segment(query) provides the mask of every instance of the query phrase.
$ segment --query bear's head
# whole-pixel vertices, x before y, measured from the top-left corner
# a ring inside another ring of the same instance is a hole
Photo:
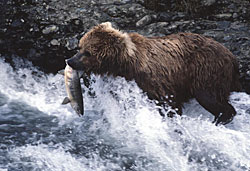
[[[127,62],[132,62],[128,61],[135,56],[135,50],[136,48],[134,44],[131,40],[128,34],[113,28],[110,22],[106,22],[101,24],[94,27],[80,39],[79,46],[80,50],[76,55],[66,61],[67,64],[76,70],[83,70],[88,73],[90,72],[99,73],[109,72],[110,68],[115,67],[119,67],[119,65],[122,65]]]

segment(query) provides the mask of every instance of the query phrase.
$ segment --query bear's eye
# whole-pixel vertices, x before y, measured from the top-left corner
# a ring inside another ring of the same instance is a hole
[[[84,51],[83,55],[87,57],[91,56],[90,52],[88,51]]]

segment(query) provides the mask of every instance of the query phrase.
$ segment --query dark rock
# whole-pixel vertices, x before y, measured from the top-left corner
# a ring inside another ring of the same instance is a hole
[[[55,46],[59,46],[60,44],[60,42],[58,40],[55,39],[51,40],[51,43],[50,41],[51,45]]]
[[[231,25],[231,28],[235,30],[240,30],[246,26],[238,21],[235,21],[237,22],[233,22]]]
[[[237,7],[236,6],[233,2],[232,4],[228,5],[228,8],[233,10],[234,11],[235,11]]]
[[[241,81],[245,91],[250,92],[250,48],[250,30],[250,1],[246,0],[241,0],[237,1],[233,0],[196,0],[186,1],[182,0],[178,1],[174,0],[101,0],[97,1],[89,0],[80,1],[40,0],[4,0],[0,2],[0,56],[9,56],[7,61],[11,61],[16,55],[32,61],[34,65],[39,66],[43,71],[56,73],[59,70],[65,67],[65,59],[75,55],[80,37],[92,27],[102,22],[109,21],[118,28],[130,32],[134,31],[147,36],[162,36],[179,32],[195,32],[213,38],[226,46],[233,54],[237,56],[240,66]]]
[[[233,13],[232,17],[235,19],[238,18],[238,14],[237,13]]]
[[[229,28],[231,24],[231,22],[227,21],[221,21],[217,22],[217,28],[225,30]]]
[[[231,13],[225,13],[223,14],[216,14],[215,17],[219,19],[223,19],[227,20],[231,19],[232,15]]]
[[[142,18],[137,22],[136,23],[136,27],[142,27],[149,24],[152,20],[152,17],[149,15],[147,15]]]
[[[167,22],[172,21],[172,14],[170,13],[164,12],[160,12],[159,14],[158,12],[157,19],[159,22]]]
[[[170,34],[170,33],[167,28],[167,26],[170,24],[167,22],[156,22],[158,23],[153,23],[143,28],[145,29],[139,30],[138,31],[139,33],[146,36],[160,36]]]
[[[232,40],[232,37],[228,35],[223,38],[224,41],[228,41]]]
[[[24,22],[21,22],[25,20],[20,21],[22,20],[19,19],[17,20],[13,21],[11,24],[12,27],[21,27],[23,23]],[[11,22],[11,21],[10,20],[10,22]]]
[[[33,48],[32,47],[29,51],[27,56],[29,60],[35,60],[36,58],[37,51]]]
[[[171,9],[172,5],[171,7],[172,0],[146,0],[142,1],[142,4],[149,9],[159,11],[163,11]]]
[[[119,12],[117,7],[115,6],[110,7],[107,11],[107,12],[110,16],[115,17],[119,16]]]
[[[187,15],[186,14],[182,12],[179,12],[175,14],[172,18],[172,20],[180,20],[185,19]]]
[[[78,46],[78,39],[75,37],[70,37],[72,38],[67,38],[66,41],[66,46],[68,50],[72,50],[77,48]]]
[[[59,29],[57,26],[53,25],[45,27],[42,31],[43,34],[48,34],[57,32]]]
[[[202,6],[210,6],[215,4],[216,2],[216,0],[202,0],[201,3]]]

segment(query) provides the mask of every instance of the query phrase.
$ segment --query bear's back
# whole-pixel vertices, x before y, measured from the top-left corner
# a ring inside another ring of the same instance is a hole
[[[232,90],[239,86],[238,75],[238,65],[235,57],[229,50],[219,43],[210,38],[201,35],[190,33],[179,33],[161,37],[144,37],[140,35],[131,35],[131,38],[138,48],[138,55],[139,60],[143,60],[145,66],[142,70],[143,75],[150,75],[150,78],[144,78],[154,87],[147,86],[146,91],[151,91],[152,96],[157,97],[166,94],[172,94],[176,96],[179,94],[181,101],[187,100],[193,96],[195,91],[199,89],[215,91],[220,91],[220,98],[227,98]]]

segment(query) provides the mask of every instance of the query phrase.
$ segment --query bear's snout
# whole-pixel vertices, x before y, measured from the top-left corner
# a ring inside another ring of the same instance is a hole
[[[78,53],[77,54],[70,58],[65,60],[66,64],[68,65],[75,70],[83,70],[83,67],[81,61],[80,63],[80,59],[82,55]]]
[[[71,57],[70,59],[66,59],[65,61],[67,65],[68,65],[72,68],[75,69],[75,64],[74,59],[73,61]]]

